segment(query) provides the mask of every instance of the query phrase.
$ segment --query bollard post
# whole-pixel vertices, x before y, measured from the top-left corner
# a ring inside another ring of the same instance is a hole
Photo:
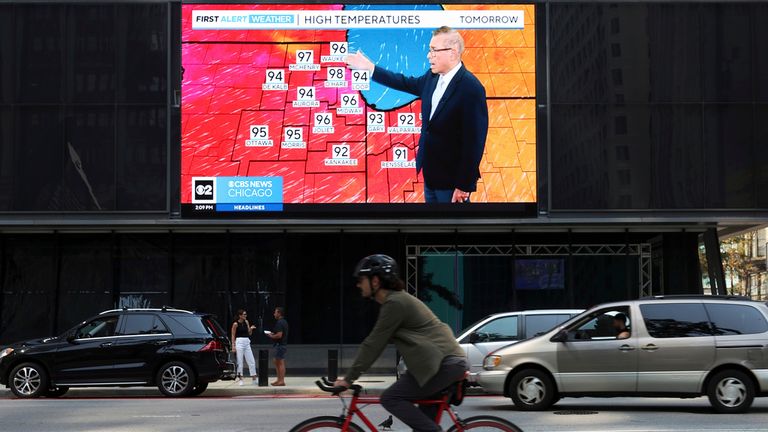
[[[269,372],[268,361],[269,357],[268,354],[269,350],[258,350],[258,371],[259,369],[258,378],[258,386],[263,387],[268,386]]]
[[[331,381],[335,381],[338,377],[338,350],[332,349],[328,349],[328,374],[327,378]]]

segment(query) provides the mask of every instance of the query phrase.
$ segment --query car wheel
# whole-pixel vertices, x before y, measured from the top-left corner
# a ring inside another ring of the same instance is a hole
[[[710,403],[716,412],[721,413],[744,413],[750,408],[753,402],[755,393],[754,384],[750,377],[743,372],[736,370],[726,370],[716,373],[710,380],[708,384],[707,393]]]
[[[207,388],[209,383],[205,382],[203,383],[198,383],[189,394],[191,396],[197,396],[203,393]]]
[[[41,365],[34,363],[22,363],[14,368],[11,372],[9,382],[11,390],[18,398],[35,398],[43,396],[48,388],[48,378],[47,373]]]
[[[156,380],[159,390],[165,395],[171,397],[181,397],[189,395],[193,390],[196,384],[196,378],[191,368],[184,362],[170,362],[162,366],[157,373]]]
[[[53,387],[48,389],[45,393],[44,396],[50,398],[56,398],[61,396],[67,393],[69,389],[69,387],[63,386],[56,386],[58,387]]]
[[[515,374],[512,378],[509,385],[509,393],[513,402],[518,409],[526,411],[533,411],[544,410],[550,407],[556,399],[556,390],[553,381],[548,374],[540,370],[534,369],[525,369]]]

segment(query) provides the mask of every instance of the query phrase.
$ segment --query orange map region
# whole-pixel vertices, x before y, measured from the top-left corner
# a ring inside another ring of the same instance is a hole
[[[265,32],[250,31],[235,43],[225,41],[213,43],[188,42],[183,45],[182,154],[182,202],[191,203],[191,178],[202,176],[281,176],[284,180],[284,203],[388,203],[423,202],[423,185],[413,166],[417,149],[418,133],[388,133],[387,128],[397,126],[402,114],[412,114],[416,128],[421,126],[419,100],[395,111],[384,112],[384,132],[370,131],[367,126],[368,114],[380,112],[366,107],[359,92],[351,89],[348,75],[346,87],[327,87],[328,67],[342,67],[343,63],[321,62],[320,57],[330,55],[330,42],[345,41],[345,31]],[[485,5],[476,8],[525,9],[525,30],[509,31],[470,30],[462,32],[466,45],[463,62],[483,83],[487,91],[490,125],[477,193],[472,196],[473,202],[536,202],[535,66],[533,6]],[[289,71],[289,65],[297,63],[297,51],[311,50],[320,70]],[[285,89],[262,89],[269,70],[283,70]],[[357,94],[361,113],[336,112],[341,106],[341,97]],[[293,106],[307,88],[313,88],[313,106]],[[300,129],[301,142],[284,145],[287,128],[293,133]],[[253,126],[263,127],[264,139],[253,139]],[[185,40],[200,34],[184,30]],[[446,6],[446,9],[467,9],[466,5]]]

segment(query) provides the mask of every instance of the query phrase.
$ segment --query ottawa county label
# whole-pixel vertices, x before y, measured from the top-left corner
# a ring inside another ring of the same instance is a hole
[[[272,147],[273,145],[273,140],[265,140],[261,139],[263,140],[246,140],[245,142],[245,146],[248,147]]]

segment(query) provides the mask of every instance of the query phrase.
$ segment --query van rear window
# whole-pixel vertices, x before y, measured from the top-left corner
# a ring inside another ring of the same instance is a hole
[[[762,313],[752,306],[735,304],[705,304],[705,307],[712,323],[715,335],[728,335],[751,334],[765,333],[768,329],[768,324]]]

